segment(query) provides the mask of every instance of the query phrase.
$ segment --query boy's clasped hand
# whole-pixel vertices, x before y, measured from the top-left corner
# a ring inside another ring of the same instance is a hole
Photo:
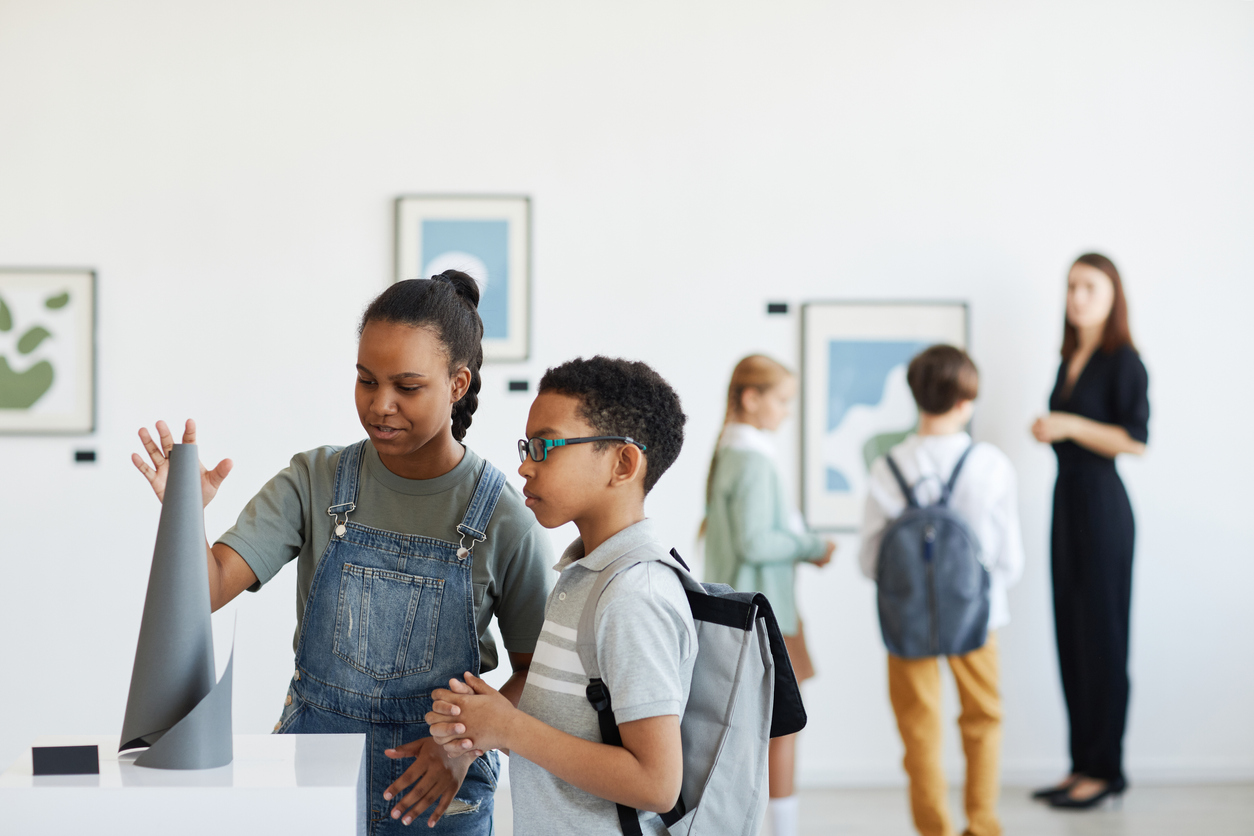
[[[508,750],[507,733],[518,710],[507,698],[480,678],[466,671],[463,682],[453,678],[449,682],[449,689],[437,689],[432,693],[433,703],[432,710],[425,715],[432,737],[450,755],[462,755],[470,753],[477,757],[492,749]]]

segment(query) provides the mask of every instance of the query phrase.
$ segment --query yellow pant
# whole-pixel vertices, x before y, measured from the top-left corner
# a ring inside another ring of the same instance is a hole
[[[905,748],[904,767],[908,775],[911,806],[915,825],[922,836],[953,836],[954,831],[946,803],[947,788],[942,766],[942,729],[939,663],[938,658],[908,659],[888,655],[889,693]],[[1000,836],[1002,829],[995,810],[999,792],[999,762],[1002,731],[998,675],[997,640],[991,631],[984,647],[964,655],[946,657],[956,682],[962,709],[958,721],[967,763],[965,805],[968,824],[965,833],[971,836]]]

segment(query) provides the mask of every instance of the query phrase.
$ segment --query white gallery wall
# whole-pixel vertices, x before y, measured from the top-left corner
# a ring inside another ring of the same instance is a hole
[[[1248,532],[1252,475],[1249,313],[1254,299],[1254,3],[1243,0],[1176,2],[527,2],[80,2],[0,0],[0,266],[87,267],[98,270],[98,422],[92,436],[0,436],[0,767],[38,735],[119,731],[160,506],[129,461],[140,425],[197,418],[205,460],[233,457],[237,466],[206,513],[211,538],[229,526],[248,498],[298,450],[362,438],[352,402],[357,316],[392,277],[392,200],[403,193],[527,194],[533,198],[532,359],[489,368],[468,443],[511,473],[531,396],[506,390],[561,360],[600,352],[647,360],[677,386],[690,419],[684,453],[648,499],[667,539],[691,554],[729,371],[740,355],[761,350],[798,365],[800,303],[820,299],[961,299],[971,303],[972,352],[983,373],[975,434],[1003,448],[1017,467],[1028,565],[1002,639],[1007,781],[1048,779],[1065,769],[1065,724],[1052,638],[1047,546],[1054,459],[1027,432],[1053,385],[1069,260],[1092,248],[1110,254],[1124,273],[1135,336],[1151,376],[1150,454],[1121,464],[1138,518],[1127,764],[1133,782],[1254,779],[1254,542]],[[844,535],[833,567],[800,571],[802,606],[820,676],[805,688],[812,723],[801,742],[801,779],[810,786],[901,781],[871,585],[855,571],[856,538]],[[236,623],[235,731],[269,732],[291,673],[294,572],[214,616],[221,667]],[[796,483],[796,425],[781,435],[784,468]],[[790,302],[788,316],[766,316],[767,301]],[[74,464],[78,449],[97,450],[96,464]]]

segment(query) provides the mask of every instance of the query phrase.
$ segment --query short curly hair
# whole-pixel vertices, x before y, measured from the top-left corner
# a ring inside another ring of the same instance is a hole
[[[678,456],[682,447],[686,420],[678,394],[658,373],[645,363],[597,355],[589,359],[577,358],[548,369],[540,381],[537,394],[552,392],[575,397],[581,401],[579,413],[599,434],[630,437],[644,444],[646,468],[643,485],[646,495]],[[609,443],[597,443],[597,449],[605,449]]]

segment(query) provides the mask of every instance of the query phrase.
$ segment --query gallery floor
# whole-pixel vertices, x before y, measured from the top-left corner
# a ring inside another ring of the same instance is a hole
[[[1002,796],[1001,811],[1005,833],[1015,836],[1178,836],[1182,834],[1206,834],[1210,836],[1254,836],[1254,784],[1214,786],[1140,787],[1129,790],[1118,809],[1108,806],[1100,810],[1077,813],[1052,810],[1027,798],[1027,790],[1007,787]],[[907,836],[912,832],[903,789],[875,789],[871,790],[814,790],[802,792],[800,833],[804,836]],[[513,836],[508,790],[497,795],[496,832],[504,836]],[[952,798],[953,810],[960,811],[961,799],[956,793]]]

